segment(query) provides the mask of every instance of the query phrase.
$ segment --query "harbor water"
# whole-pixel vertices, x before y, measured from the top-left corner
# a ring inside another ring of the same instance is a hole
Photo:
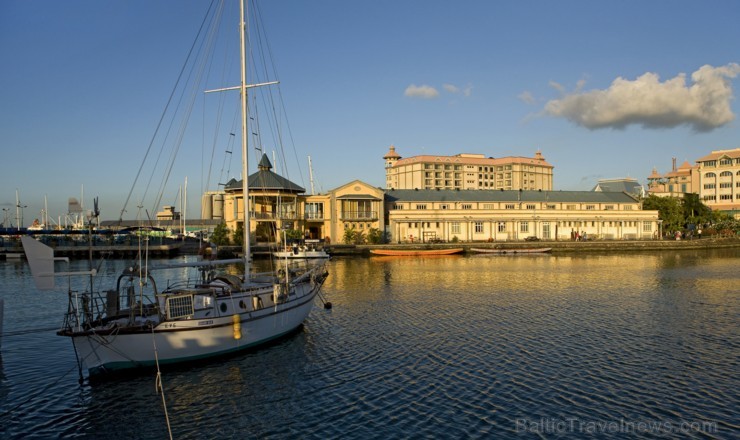
[[[162,376],[166,412],[152,372],[81,385],[70,340],[54,335],[66,308],[66,279],[60,279],[60,292],[36,291],[25,261],[0,262],[0,294],[5,311],[0,357],[0,439],[62,438],[167,439],[168,421],[175,439],[242,438],[274,439],[498,438],[738,438],[740,431],[740,323],[740,249],[606,254],[336,258],[327,263],[330,274],[323,293],[334,307],[327,311],[318,303],[300,331],[267,347],[231,357],[165,371]],[[101,268],[104,277],[115,277],[125,266],[125,261],[107,261]],[[162,286],[176,272],[158,274]]]

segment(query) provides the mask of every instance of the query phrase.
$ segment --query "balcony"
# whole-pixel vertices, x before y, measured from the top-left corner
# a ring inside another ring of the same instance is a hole
[[[377,211],[360,210],[362,211],[342,211],[340,214],[340,219],[344,221],[373,221],[378,220],[378,215]]]
[[[325,218],[323,213],[321,212],[306,212],[304,215],[304,219],[307,221],[323,221]]]
[[[269,211],[259,212],[252,211],[250,214],[251,218],[257,220],[265,220],[269,221],[274,220],[297,220],[298,218],[295,211],[287,211],[278,213]]]

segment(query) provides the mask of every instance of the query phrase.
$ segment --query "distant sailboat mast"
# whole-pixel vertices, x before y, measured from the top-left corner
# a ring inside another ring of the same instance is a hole
[[[312,165],[311,160],[311,156],[308,156],[309,173],[310,179],[311,195],[314,195],[314,183]]]

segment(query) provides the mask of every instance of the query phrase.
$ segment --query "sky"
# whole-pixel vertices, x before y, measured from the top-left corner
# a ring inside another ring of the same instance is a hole
[[[312,173],[315,192],[325,192],[357,179],[380,188],[385,184],[383,156],[393,144],[401,157],[479,153],[488,157],[533,156],[538,150],[553,167],[555,190],[591,190],[599,179],[632,177],[644,184],[654,166],[661,174],[670,171],[672,158],[691,163],[714,150],[740,148],[737,93],[740,70],[740,1],[559,1],[501,0],[421,1],[271,0],[257,3],[280,84],[290,147],[275,170],[310,191]],[[201,192],[215,189],[222,179],[241,178],[239,166],[229,161],[233,135],[212,135],[190,128],[182,131],[183,142],[170,170],[152,179],[139,171],[148,148],[197,31],[211,4],[206,0],[65,0],[3,0],[0,5],[0,196],[4,223],[16,225],[16,196],[18,192],[25,226],[40,216],[46,201],[50,218],[62,222],[69,197],[81,198],[87,210],[99,196],[102,219],[136,219],[150,194],[161,194],[158,205],[180,205],[180,192],[187,177],[187,217],[199,217]],[[205,105],[197,96],[190,124],[204,120]],[[166,174],[168,183],[151,183],[156,189],[132,189],[155,181]],[[229,132],[233,117],[224,115],[224,130]],[[264,141],[261,151],[270,152],[277,148]],[[251,161],[249,173],[256,171],[256,161]],[[181,136],[175,127],[169,137]]]

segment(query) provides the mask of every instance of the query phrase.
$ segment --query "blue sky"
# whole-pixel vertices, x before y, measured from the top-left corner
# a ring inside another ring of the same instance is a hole
[[[272,0],[259,3],[279,78],[293,143],[284,175],[310,189],[306,156],[311,155],[316,191],[326,191],[357,179],[379,187],[384,185],[383,157],[392,143],[400,155],[479,153],[489,156],[532,155],[539,149],[554,168],[556,190],[589,190],[599,178],[632,177],[644,182],[653,167],[669,172],[672,157],[691,162],[713,150],[739,147],[738,99],[740,1],[635,1],[408,1]],[[0,204],[15,221],[16,188],[23,203],[25,224],[39,216],[46,196],[52,219],[67,213],[67,198],[83,195],[86,208],[99,195],[103,219],[117,219],[187,52],[210,3],[206,1],[129,0],[120,2],[91,0],[37,1],[3,0],[0,4],[0,143]],[[198,216],[201,190],[214,189],[216,177],[207,178],[210,149],[202,150],[204,135],[189,130],[158,206],[178,203],[177,192],[187,176],[189,217]],[[224,172],[225,141],[215,148],[211,176]],[[133,218],[140,193],[135,192],[123,218]],[[229,176],[239,178],[239,168],[233,163]],[[196,108],[193,112],[195,123],[202,117]]]

